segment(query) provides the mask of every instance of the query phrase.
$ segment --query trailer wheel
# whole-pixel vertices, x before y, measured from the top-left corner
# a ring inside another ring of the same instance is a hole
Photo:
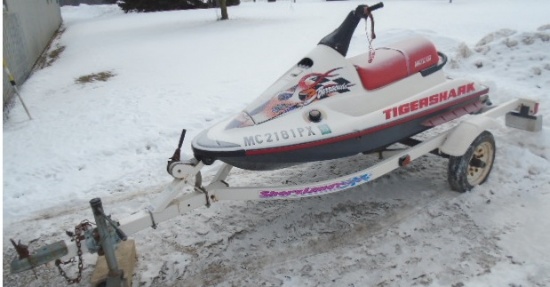
[[[484,131],[473,141],[463,156],[453,156],[449,157],[448,172],[448,180],[452,189],[459,192],[465,192],[470,190],[474,187],[483,183],[487,180],[493,166],[496,151],[496,147],[493,135],[489,131]]]

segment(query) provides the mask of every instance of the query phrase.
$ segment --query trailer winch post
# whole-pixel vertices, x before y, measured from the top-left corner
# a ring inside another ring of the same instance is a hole
[[[123,270],[119,268],[115,252],[116,237],[115,239],[109,228],[113,228],[107,224],[109,219],[108,219],[103,210],[102,203],[100,198],[95,198],[89,201],[90,203],[96,223],[98,232],[100,237],[100,244],[104,254],[109,271],[106,281],[106,287],[118,287],[123,286]]]

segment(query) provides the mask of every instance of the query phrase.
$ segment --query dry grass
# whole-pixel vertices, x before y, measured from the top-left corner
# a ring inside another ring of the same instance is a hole
[[[60,56],[63,51],[64,51],[66,47],[64,46],[59,46],[55,48],[55,49],[48,53],[48,60],[46,64],[47,66],[51,66]]]
[[[59,44],[59,40],[61,36],[65,31],[65,27],[60,27],[55,33],[47,47],[45,48],[44,52],[40,57],[35,64],[35,69],[42,69],[51,66],[62,54],[66,47]]]
[[[75,80],[76,83],[81,84],[91,83],[96,81],[100,81],[104,82],[117,75],[110,71],[102,71],[102,72],[85,75],[81,76],[76,79]]]

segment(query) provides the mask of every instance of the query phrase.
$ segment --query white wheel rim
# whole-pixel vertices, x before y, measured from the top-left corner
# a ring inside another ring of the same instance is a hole
[[[473,186],[481,184],[487,176],[490,171],[492,165],[494,150],[492,145],[488,142],[484,142],[476,146],[468,167],[467,176],[468,183]],[[485,163],[485,167],[479,167],[471,164],[472,159],[477,159]]]

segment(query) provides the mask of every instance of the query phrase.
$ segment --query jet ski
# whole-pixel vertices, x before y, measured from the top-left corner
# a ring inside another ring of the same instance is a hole
[[[349,13],[340,26],[321,40],[318,45],[294,65],[242,111],[233,117],[220,122],[197,135],[191,143],[195,158],[207,165],[219,160],[235,167],[250,170],[273,170],[308,162],[334,159],[358,154],[375,152],[431,128],[467,114],[477,113],[482,109],[488,96],[489,89],[477,82],[466,79],[448,79],[442,69],[448,60],[429,39],[421,36],[412,36],[353,57],[346,57],[352,36],[361,19],[370,19],[374,28],[372,12],[384,5],[380,3],[372,6],[360,5]],[[376,38],[372,29],[372,39]]]

